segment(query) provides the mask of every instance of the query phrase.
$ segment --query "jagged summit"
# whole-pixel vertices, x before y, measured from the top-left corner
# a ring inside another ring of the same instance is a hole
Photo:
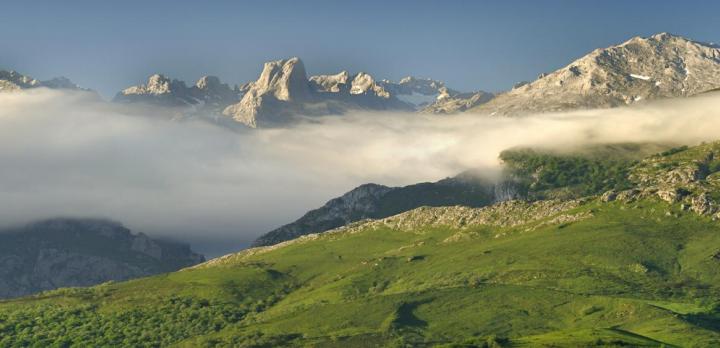
[[[158,95],[169,94],[174,92],[176,93],[184,89],[187,89],[184,82],[177,80],[172,80],[161,74],[153,74],[148,79],[147,83],[145,84],[134,86],[125,89],[120,93],[123,95]]]
[[[338,73],[308,76],[303,61],[297,57],[265,62],[257,80],[232,88],[222,83],[216,76],[205,76],[189,87],[183,82],[158,73],[150,76],[145,84],[129,87],[117,94],[113,101],[128,103],[144,103],[185,109],[185,114],[200,115],[224,115],[237,122],[252,128],[285,125],[307,117],[342,114],[352,110],[388,110],[415,111],[451,101],[448,97],[463,97],[467,95],[448,88],[440,81],[409,76],[396,83],[388,80],[379,80],[367,72],[351,73],[345,70]],[[481,98],[464,100],[460,102],[452,101],[451,106],[437,107],[435,113],[460,111],[484,101],[491,95],[483,92]]]
[[[265,116],[273,123],[281,123],[286,113],[282,108],[283,103],[290,109],[296,109],[296,106],[309,98],[310,91],[304,65],[300,58],[294,57],[289,59],[266,62],[258,79],[250,84],[246,93],[238,103],[228,106],[224,109],[223,114],[231,117],[235,120],[250,127],[257,127],[258,117]]]
[[[297,56],[289,59],[269,62],[265,63],[263,70],[259,78],[251,87],[250,91],[254,91],[259,95],[271,94],[277,99],[283,101],[301,101],[309,97],[309,88],[307,82],[307,76],[304,64]]]
[[[234,89],[221,82],[219,78],[214,76],[205,76],[201,78],[192,86],[188,87],[185,82],[176,79],[172,79],[162,74],[154,74],[149,76],[146,83],[126,88],[115,96],[114,101],[125,103],[142,103],[162,106],[179,107],[192,107],[191,111],[197,111],[198,106],[203,111],[214,112],[228,104],[237,101],[241,93],[238,89]]]
[[[720,49],[716,45],[697,42],[678,36],[667,33],[660,33],[647,37],[635,37],[619,45],[594,50],[585,56],[554,72],[542,75],[536,80],[499,95],[492,101],[472,109],[473,112],[507,115],[554,111],[583,108],[602,108],[620,106],[653,99],[690,96],[720,87]]]
[[[348,72],[343,70],[339,73],[334,75],[321,75],[311,76],[309,80],[313,90],[319,93],[338,93],[344,90],[348,82],[350,76]]]
[[[401,101],[389,92],[369,74],[362,72],[352,75],[346,71],[331,75],[319,75],[308,77],[303,62],[297,56],[289,59],[273,61],[265,64],[258,80],[249,84],[247,92],[238,103],[227,106],[222,113],[250,127],[281,125],[292,122],[302,117],[341,114],[351,110],[413,110],[412,105]]]
[[[65,77],[59,77],[44,81],[40,81],[29,76],[21,74],[12,70],[8,71],[4,70],[0,70],[0,92],[6,92],[43,87],[53,89],[85,90]]]

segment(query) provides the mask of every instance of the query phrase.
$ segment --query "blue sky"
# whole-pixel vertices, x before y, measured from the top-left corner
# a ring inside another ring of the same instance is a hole
[[[206,74],[218,75],[224,81],[234,84],[256,79],[264,61],[296,56],[303,59],[310,74],[331,73],[346,69],[352,72],[367,71],[379,78],[397,79],[410,74],[444,80],[452,87],[463,90],[482,89],[492,91],[507,89],[517,81],[533,79],[540,73],[561,67],[595,48],[619,43],[633,36],[667,31],[701,41],[720,41],[720,1],[536,1],[180,1],[100,1],[19,1],[3,3],[0,25],[0,69],[12,69],[43,79],[63,74],[83,86],[98,90],[108,98],[125,86],[139,83],[152,73],[159,72],[191,82]]]

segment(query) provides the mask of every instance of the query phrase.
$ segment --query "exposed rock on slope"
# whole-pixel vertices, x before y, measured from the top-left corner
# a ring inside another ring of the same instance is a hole
[[[286,240],[293,239],[305,234],[329,230],[346,224],[373,216],[378,213],[379,200],[394,188],[373,184],[365,184],[354,189],[337,198],[330,200],[323,206],[307,213],[294,222],[267,233],[257,239],[252,245],[257,246],[272,245]]]
[[[442,114],[451,114],[465,111],[473,107],[489,102],[494,96],[492,93],[481,91],[466,93],[460,93],[448,90],[447,88],[443,88],[438,96],[436,101],[422,109],[421,111],[425,113]]]
[[[509,183],[496,184],[482,179],[474,172],[467,172],[460,175],[433,183],[423,183],[401,187],[389,187],[373,184],[361,185],[340,197],[331,200],[322,207],[309,212],[294,222],[267,233],[260,237],[254,242],[252,246],[263,246],[275,244],[307,234],[323,232],[353,222],[369,218],[383,218],[422,206],[439,206],[462,205],[474,207],[484,206],[495,202],[516,198],[516,194]]]
[[[487,114],[510,115],[568,110],[573,109],[615,107],[652,99],[689,96],[720,87],[720,47],[714,45],[697,42],[665,33],[660,33],[647,38],[635,37],[619,45],[594,51],[563,68],[549,74],[543,74],[536,80],[499,95],[489,102],[473,108],[469,111]]]
[[[633,169],[629,178],[638,185],[633,189],[617,193],[616,199],[622,201],[632,201],[642,198],[655,196],[671,204],[680,204],[681,208],[691,210],[697,214],[711,216],[715,219],[720,219],[720,201],[717,194],[720,190],[720,141],[708,144],[704,144],[690,148],[684,147],[675,148],[645,159]]]
[[[53,219],[35,223],[19,228],[3,231],[0,235],[0,298],[21,296],[41,291],[63,287],[88,286],[112,280],[123,280],[176,270],[202,262],[205,258],[195,253],[186,245],[152,239],[142,233],[134,234],[118,223],[102,220],[78,219]]]
[[[73,83],[68,79],[64,77],[60,77],[45,81],[40,81],[31,77],[12,71],[0,70],[0,92],[8,92],[43,87],[53,89],[60,89],[81,90],[83,89]]]

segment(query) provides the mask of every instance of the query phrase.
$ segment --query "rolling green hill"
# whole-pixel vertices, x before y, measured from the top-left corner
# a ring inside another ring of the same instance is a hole
[[[286,346],[348,347],[394,346],[495,347],[711,347],[720,345],[720,226],[717,201],[720,196],[720,168],[714,154],[720,153],[720,142],[670,150],[618,169],[623,179],[599,186],[608,192],[583,197],[551,195],[549,200],[505,202],[486,207],[423,207],[379,220],[365,220],[325,233],[308,235],[273,246],[246,250],[177,272],[120,283],[109,283],[90,288],[63,289],[0,303],[0,346],[94,346],[263,347]],[[574,170],[576,165],[546,166],[546,193],[568,187],[596,187],[597,176]],[[578,174],[561,180],[559,171]]]

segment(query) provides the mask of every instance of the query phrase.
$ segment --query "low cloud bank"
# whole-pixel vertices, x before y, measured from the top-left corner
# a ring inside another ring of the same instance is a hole
[[[35,90],[29,92],[0,94],[0,221],[7,225],[56,216],[105,217],[122,222],[133,229],[193,243],[196,249],[211,255],[234,251],[245,246],[259,234],[299,217],[304,212],[362,183],[373,182],[389,185],[403,185],[423,181],[434,181],[469,168],[485,168],[490,176],[498,167],[497,154],[513,146],[539,146],[563,148],[586,144],[613,142],[673,142],[690,144],[720,139],[720,96],[714,95],[659,102],[637,107],[552,114],[520,118],[490,118],[473,115],[441,116],[395,113],[362,113],[322,118],[286,129],[232,130],[202,121],[172,121],[156,115],[162,113],[103,103],[82,93]]]

